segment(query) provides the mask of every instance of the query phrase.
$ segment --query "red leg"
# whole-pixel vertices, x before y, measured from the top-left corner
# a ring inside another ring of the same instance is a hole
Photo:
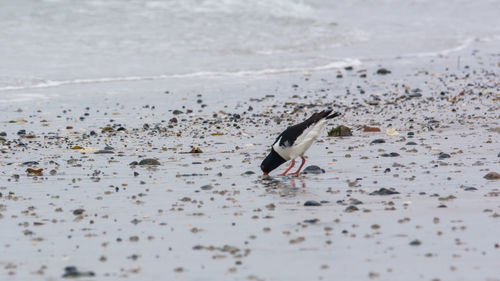
[[[295,164],[295,160],[292,160],[290,167],[286,169],[283,173],[278,175],[279,176],[285,176],[290,170],[291,169],[293,168]]]
[[[306,161],[306,159],[302,156],[301,155],[302,162],[297,171],[289,175],[293,176],[291,175],[295,176],[298,176],[300,172]]]

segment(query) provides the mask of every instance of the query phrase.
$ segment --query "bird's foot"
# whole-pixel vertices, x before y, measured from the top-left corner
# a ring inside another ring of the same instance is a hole
[[[292,176],[297,177],[299,176],[300,172],[293,172],[295,173],[288,174],[288,176]]]
[[[283,173],[276,175],[282,177],[287,176],[287,173]]]

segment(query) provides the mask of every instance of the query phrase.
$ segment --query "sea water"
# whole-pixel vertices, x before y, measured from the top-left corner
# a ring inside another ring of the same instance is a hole
[[[0,93],[64,85],[190,77],[267,75],[277,73],[322,70],[360,64],[367,61],[409,56],[423,56],[445,54],[464,48],[475,40],[500,40],[500,1],[496,0],[405,0],[214,0],[18,0],[14,1],[2,0],[0,8]]]

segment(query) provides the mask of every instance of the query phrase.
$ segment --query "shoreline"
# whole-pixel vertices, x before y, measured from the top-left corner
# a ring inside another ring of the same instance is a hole
[[[371,62],[353,69],[236,79],[192,79],[93,84],[21,91],[25,94],[39,94],[50,98],[26,102],[0,104],[0,132],[3,132],[0,186],[0,226],[4,231],[0,244],[4,252],[0,262],[0,276],[21,280],[60,280],[66,266],[76,266],[80,273],[93,272],[97,277],[83,276],[81,280],[159,279],[211,280],[215,277],[236,280],[465,280],[497,280],[500,255],[499,180],[488,180],[483,177],[490,172],[500,173],[500,122],[499,55],[487,47],[476,52],[474,45],[451,56]],[[314,112],[329,106],[344,114],[327,125],[328,130],[342,123],[353,130],[353,137],[326,138],[326,130],[308,152],[306,166],[317,165],[325,170],[324,174],[266,180],[260,177],[258,166],[278,132]],[[155,157],[162,165],[154,167],[130,166],[130,162]],[[400,193],[391,195],[369,195],[383,187]],[[381,128],[379,133],[363,133],[364,126]],[[386,134],[386,128],[395,128],[400,135],[391,137]],[[303,206],[308,199],[320,202],[320,207]],[[26,173],[27,168],[42,169],[42,175]],[[193,146],[199,146],[204,153],[189,154]],[[380,68],[387,68],[391,74],[376,74]],[[385,143],[371,144],[374,139],[383,139]],[[397,152],[395,157],[381,156]],[[456,57],[461,57],[459,70]]]

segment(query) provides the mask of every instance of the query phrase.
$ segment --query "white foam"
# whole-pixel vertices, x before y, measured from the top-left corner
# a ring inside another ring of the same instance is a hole
[[[230,72],[222,72],[206,71],[181,74],[176,74],[149,76],[110,77],[90,79],[79,79],[55,81],[51,80],[43,80],[37,83],[26,85],[13,85],[0,87],[0,91],[8,91],[47,88],[79,84],[96,84],[101,83],[124,82],[155,80],[160,80],[176,78],[195,78],[199,77],[206,78],[245,77],[291,73],[322,71],[331,69],[342,68],[348,66],[357,66],[361,64],[361,61],[357,59],[346,59],[342,61],[334,61],[324,65],[309,67],[298,67],[275,69],[249,70]]]

